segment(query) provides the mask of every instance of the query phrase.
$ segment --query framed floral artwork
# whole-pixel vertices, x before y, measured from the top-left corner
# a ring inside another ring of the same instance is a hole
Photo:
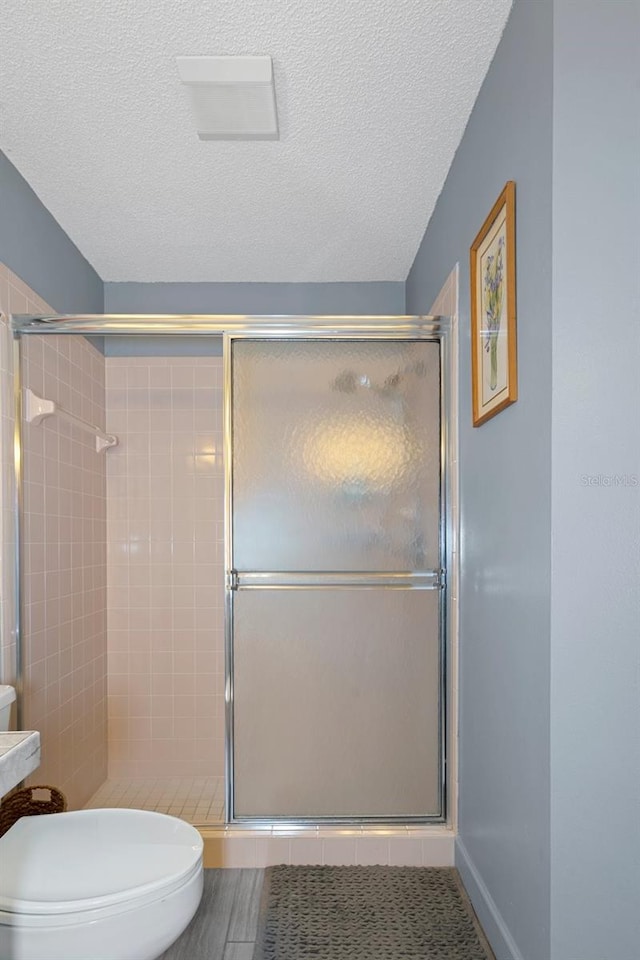
[[[479,426],[517,400],[516,302],[515,235],[515,182],[508,181],[471,246],[470,257],[473,426]]]

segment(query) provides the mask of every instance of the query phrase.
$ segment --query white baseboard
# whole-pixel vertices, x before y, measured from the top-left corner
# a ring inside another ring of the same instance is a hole
[[[455,842],[455,863],[480,922],[496,956],[496,960],[524,960],[524,959],[479,872],[468,853],[462,840],[458,837]]]

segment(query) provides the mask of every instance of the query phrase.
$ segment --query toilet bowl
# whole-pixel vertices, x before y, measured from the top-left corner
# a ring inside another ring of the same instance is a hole
[[[21,818],[0,840],[0,960],[156,960],[185,929],[199,905],[203,888],[202,839],[196,828],[176,818],[148,811],[121,809],[92,809],[46,816]]]

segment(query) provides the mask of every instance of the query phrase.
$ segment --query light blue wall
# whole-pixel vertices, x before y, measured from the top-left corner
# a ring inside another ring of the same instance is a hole
[[[76,312],[101,313],[103,309],[103,285],[100,278],[7,157],[0,151],[0,262],[5,264],[58,312]]]
[[[426,312],[456,261],[460,262],[460,467],[461,471],[460,714],[459,865],[499,958],[520,955],[528,960],[549,960],[549,789],[551,421],[551,294],[552,0],[517,0],[407,281],[407,312]],[[517,181],[517,266],[519,401],[476,430],[471,426],[469,287],[469,246],[508,178]],[[493,900],[497,913],[488,911],[486,894]]]
[[[222,336],[160,336],[156,335],[152,337],[136,336],[108,336],[101,338],[100,350],[107,356],[124,357],[138,356],[142,357],[155,356],[177,357],[182,356],[223,356]]]
[[[339,315],[388,315],[405,314],[405,287],[403,282],[380,282],[347,283],[105,283],[105,313],[165,313],[277,315],[296,314]]]
[[[554,0],[553,301],[553,362],[551,704],[551,811],[552,833],[551,939],[553,960],[633,960],[640,956],[640,486],[634,485],[640,468],[640,0]]]

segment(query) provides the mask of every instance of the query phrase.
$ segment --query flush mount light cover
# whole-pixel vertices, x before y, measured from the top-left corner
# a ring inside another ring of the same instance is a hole
[[[198,135],[201,140],[275,140],[279,137],[272,61],[270,56],[191,56],[176,58],[180,80],[188,89],[196,120]]]

